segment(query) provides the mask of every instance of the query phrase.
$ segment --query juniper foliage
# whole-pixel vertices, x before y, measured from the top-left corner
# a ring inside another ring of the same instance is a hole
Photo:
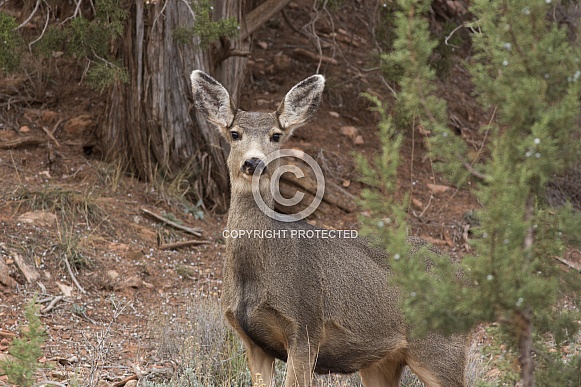
[[[21,38],[17,31],[18,25],[14,17],[1,13],[0,14],[0,71],[8,73],[14,71],[18,66],[20,62],[20,49],[23,43]]]
[[[173,33],[174,39],[180,43],[185,44],[190,44],[196,37],[200,46],[204,49],[209,47],[211,43],[223,37],[233,37],[238,34],[239,26],[237,20],[232,17],[215,21],[212,20],[213,7],[211,0],[191,0],[192,9],[196,17],[195,24],[191,27],[179,27],[175,29]]]
[[[501,322],[501,327],[514,339],[508,343],[519,352],[523,381],[531,376],[525,362],[528,357],[533,361],[536,381],[543,386],[574,386],[581,380],[581,358],[567,351],[567,345],[574,346],[579,326],[579,273],[565,271],[554,257],[563,255],[568,247],[581,248],[581,215],[570,206],[550,208],[544,198],[545,188],[552,178],[581,156],[580,104],[581,92],[581,52],[578,42],[571,42],[566,32],[549,16],[554,5],[544,0],[475,0],[470,8],[475,17],[473,43],[476,54],[467,65],[483,108],[496,109],[495,120],[480,130],[487,131],[487,161],[474,164],[473,168],[485,177],[485,181],[475,185],[475,192],[483,208],[477,213],[480,223],[472,238],[473,253],[465,257],[459,266],[452,265],[446,257],[431,257],[432,268],[428,271],[424,262],[415,258],[401,259],[405,204],[382,199],[385,194],[395,192],[395,171],[380,164],[359,163],[372,192],[364,192],[364,201],[374,216],[365,222],[368,234],[379,236],[388,249],[395,274],[393,278],[402,288],[402,302],[414,334],[422,335],[428,330],[436,329],[445,333],[468,332],[479,322]],[[402,70],[396,110],[406,116],[404,122],[414,130],[418,124],[431,133],[426,140],[431,155],[445,161],[439,166],[453,182],[460,184],[468,178],[467,164],[472,164],[466,144],[449,129],[445,103],[435,95],[435,75],[428,65],[429,56],[435,45],[423,15],[431,3],[426,0],[400,0],[395,18],[397,35],[392,53],[384,55],[384,60]],[[390,160],[396,157],[386,143],[396,144],[401,141],[393,128],[391,135],[381,137],[383,148],[378,160]],[[522,341],[526,339],[528,331],[532,331],[531,344],[537,356],[523,352]],[[381,125],[392,126],[391,121],[383,113]],[[550,338],[555,343],[550,352],[546,345]],[[385,218],[398,220],[386,227]]]
[[[21,330],[22,338],[15,338],[12,342],[8,351],[12,357],[0,361],[0,367],[7,376],[9,382],[22,387],[27,387],[32,386],[35,382],[33,375],[40,366],[38,359],[43,355],[42,350],[42,346],[46,337],[46,333],[38,315],[38,309],[35,296],[28,304],[25,309],[25,317],[28,321],[27,329]]]

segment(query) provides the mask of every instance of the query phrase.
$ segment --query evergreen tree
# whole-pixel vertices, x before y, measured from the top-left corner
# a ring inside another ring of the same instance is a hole
[[[36,295],[27,305],[24,313],[28,323],[27,329],[23,329],[21,332],[22,337],[14,339],[9,348],[9,352],[12,357],[0,361],[0,368],[8,377],[8,381],[18,386],[25,387],[34,385],[34,374],[40,367],[38,360],[42,355],[42,346],[47,335],[38,314],[38,307],[36,304]]]
[[[581,357],[560,360],[562,344],[573,339],[579,327],[577,309],[565,309],[560,306],[564,297],[578,306],[579,273],[565,273],[553,257],[562,254],[567,246],[580,246],[581,215],[569,206],[556,209],[548,207],[544,194],[548,182],[581,155],[580,106],[581,51],[576,43],[569,42],[566,32],[549,16],[551,0],[474,0],[471,12],[475,15],[473,44],[478,54],[467,64],[483,106],[496,109],[496,121],[481,130],[487,130],[489,159],[481,165],[474,166],[484,179],[475,192],[483,207],[478,213],[480,224],[473,242],[475,253],[464,258],[458,271],[447,258],[433,256],[431,269],[427,272],[425,263],[414,258],[402,259],[401,230],[405,228],[401,204],[390,202],[382,204],[377,190],[365,193],[364,200],[377,217],[366,225],[368,232],[382,237],[391,253],[394,279],[401,286],[404,308],[416,334],[422,334],[429,329],[438,329],[446,333],[469,332],[478,322],[499,322],[513,339],[510,343],[518,352],[523,386],[534,386],[536,381],[544,386],[577,386],[581,378]],[[461,182],[467,175],[467,154],[465,145],[447,128],[444,103],[434,96],[433,76],[426,63],[433,45],[428,34],[428,25],[421,15],[430,2],[419,0],[401,0],[396,23],[397,35],[393,52],[383,57],[389,63],[396,63],[403,70],[398,97],[398,110],[407,112],[408,122],[421,125],[432,133],[427,143],[432,156],[446,160],[444,169],[454,181]],[[366,177],[378,174],[374,187],[394,189],[383,181],[395,177],[381,168],[363,163],[362,167]],[[544,349],[548,334],[555,339],[557,352],[548,352]],[[402,141],[396,136],[382,136],[383,152],[394,141]],[[387,218],[398,219],[387,226],[378,219]],[[383,153],[377,160],[386,160]]]

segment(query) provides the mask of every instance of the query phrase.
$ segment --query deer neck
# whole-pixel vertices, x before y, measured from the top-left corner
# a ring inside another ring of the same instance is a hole
[[[261,179],[259,191],[263,204],[258,202],[254,196],[251,185],[246,181],[239,182],[232,180],[232,185],[230,209],[228,219],[228,228],[247,229],[263,229],[271,227],[273,220],[267,216],[261,207],[265,208],[274,209],[274,199],[270,190],[270,181],[267,179]]]

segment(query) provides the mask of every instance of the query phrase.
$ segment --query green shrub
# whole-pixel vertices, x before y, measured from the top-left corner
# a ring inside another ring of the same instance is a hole
[[[23,42],[17,31],[18,24],[16,22],[15,18],[12,17],[0,12],[0,70],[7,73],[14,71],[20,65],[20,50]]]
[[[38,315],[38,307],[36,304],[36,296],[27,305],[25,311],[25,317],[28,321],[27,329],[21,329],[21,338],[15,338],[12,342],[8,351],[12,357],[6,360],[0,361],[0,368],[8,377],[8,381],[21,387],[31,387],[35,382],[33,377],[36,370],[42,366],[37,360],[43,355],[41,348],[46,337],[46,333]]]

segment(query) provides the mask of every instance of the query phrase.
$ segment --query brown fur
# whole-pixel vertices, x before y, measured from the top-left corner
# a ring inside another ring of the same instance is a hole
[[[372,248],[363,239],[300,239],[287,237],[278,239],[231,238],[227,240],[223,295],[222,301],[226,318],[245,343],[254,382],[258,372],[267,386],[272,386],[275,357],[288,362],[286,386],[310,386],[313,373],[349,373],[360,371],[365,387],[397,386],[404,366],[408,365],[430,387],[446,387],[463,386],[466,351],[466,338],[457,336],[449,338],[433,333],[422,339],[410,338],[398,304],[399,296],[397,288],[390,286],[390,272],[386,256],[382,251]],[[216,125],[232,146],[228,160],[232,189],[231,207],[228,217],[228,230],[306,230],[315,228],[304,222],[285,223],[269,218],[257,206],[251,193],[251,180],[240,168],[249,157],[262,158],[279,147],[295,128],[303,124],[314,115],[323,91],[324,79],[320,76],[313,76],[300,83],[289,92],[275,113],[252,113],[235,109],[226,90],[217,82],[200,71],[194,71],[191,78],[197,109]],[[275,166],[269,165],[263,177],[266,183],[260,185],[262,196],[270,207],[274,204],[267,183]],[[409,243],[418,247],[425,243],[420,238],[411,238]],[[282,133],[281,143],[271,141],[274,133]],[[232,140],[232,130],[241,135],[237,141]]]

